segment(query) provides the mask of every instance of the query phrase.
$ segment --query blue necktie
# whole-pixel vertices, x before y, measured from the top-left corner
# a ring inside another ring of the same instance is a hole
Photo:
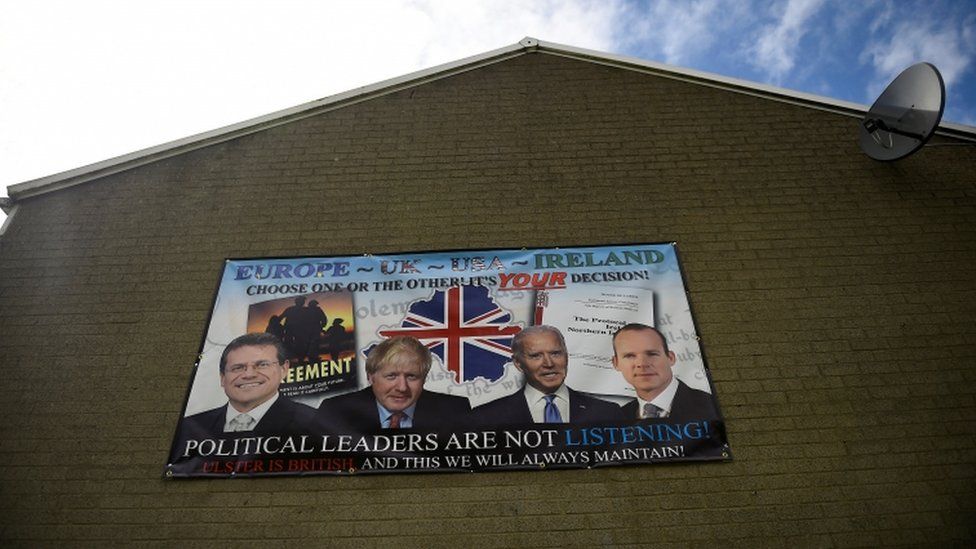
[[[545,395],[546,405],[544,411],[544,417],[545,423],[562,423],[563,421],[559,410],[554,402],[555,395]]]

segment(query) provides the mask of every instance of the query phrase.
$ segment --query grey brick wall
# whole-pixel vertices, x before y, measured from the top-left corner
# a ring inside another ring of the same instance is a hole
[[[212,146],[78,186],[24,200],[0,245],[0,414],[0,537],[6,545],[132,544],[199,547],[294,542],[347,547],[400,546],[784,546],[968,545],[976,536],[976,322],[976,147],[934,146],[895,164],[874,163],[858,151],[854,118],[685,82],[544,54],[531,54]],[[160,478],[224,257],[356,254],[416,250],[672,241],[678,242],[715,387],[727,421],[736,461],[571,471],[227,480],[166,481]]]

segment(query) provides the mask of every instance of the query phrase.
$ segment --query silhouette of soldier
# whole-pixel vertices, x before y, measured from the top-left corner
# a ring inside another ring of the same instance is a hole
[[[269,319],[265,332],[274,335],[279,338],[279,340],[283,339],[284,333],[284,329],[281,323],[282,317],[276,315],[272,315]]]
[[[308,322],[307,331],[309,339],[306,354],[311,361],[318,361],[320,357],[321,345],[323,331],[327,325],[327,316],[319,306],[318,301],[312,299],[307,306],[308,313]]]
[[[332,360],[338,362],[344,341],[346,337],[346,330],[343,325],[343,318],[335,318],[332,324],[325,332],[324,337]]]
[[[303,296],[294,297],[294,305],[289,307],[282,313],[281,318],[283,325],[283,342],[291,358],[301,358],[307,348],[307,341],[300,341],[300,335],[305,331],[302,327],[306,298]]]

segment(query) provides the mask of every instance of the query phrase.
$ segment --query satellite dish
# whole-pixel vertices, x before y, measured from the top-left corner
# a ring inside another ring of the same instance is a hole
[[[941,75],[933,64],[922,62],[905,69],[891,82],[874,103],[862,121],[860,133],[860,147],[871,158],[882,161],[892,161],[907,157],[922,147],[929,139],[941,120],[945,104],[945,86]]]

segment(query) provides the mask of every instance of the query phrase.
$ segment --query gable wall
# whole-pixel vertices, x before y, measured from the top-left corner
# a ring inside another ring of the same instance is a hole
[[[416,546],[723,543],[832,546],[972,541],[976,504],[974,475],[976,311],[975,147],[933,146],[893,165],[870,161],[856,147],[856,119],[667,79],[541,54],[531,54],[24,201],[0,245],[0,360],[5,381],[0,403],[0,538],[9,542],[138,540],[163,544],[236,540],[307,541],[352,546],[396,543]],[[678,241],[703,342],[735,457],[733,463],[687,464],[556,472],[174,481],[160,479],[224,257],[330,255],[467,248]]]

